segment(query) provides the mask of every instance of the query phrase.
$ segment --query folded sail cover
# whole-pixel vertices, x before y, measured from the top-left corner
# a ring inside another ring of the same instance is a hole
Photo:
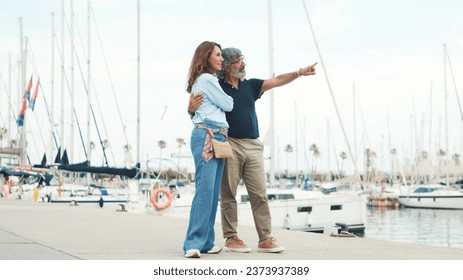
[[[138,162],[135,168],[128,168],[106,167],[102,167],[90,166],[90,161],[85,161],[77,164],[62,165],[56,166],[61,170],[76,172],[81,172],[98,173],[115,175],[126,176],[130,178],[135,178],[138,173],[140,168],[140,164]]]

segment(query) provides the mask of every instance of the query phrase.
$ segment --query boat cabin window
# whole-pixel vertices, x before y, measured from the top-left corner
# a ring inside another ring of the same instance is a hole
[[[297,208],[297,212],[306,212],[311,213],[312,211],[312,206],[307,206],[303,207],[299,207]]]
[[[427,193],[432,192],[436,190],[435,188],[425,187],[420,187],[416,189],[415,192],[416,193]]]
[[[342,210],[342,205],[331,205],[330,210]]]
[[[267,197],[268,200],[283,200],[294,199],[294,195],[292,194],[268,194]]]
[[[267,194],[267,198],[269,201],[276,200],[283,200],[294,199],[294,194]],[[243,195],[241,195],[241,202],[250,202],[249,195],[245,194]]]

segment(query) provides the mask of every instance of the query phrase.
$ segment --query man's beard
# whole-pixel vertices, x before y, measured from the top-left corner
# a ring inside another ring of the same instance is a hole
[[[241,79],[245,78],[246,74],[246,73],[245,69],[241,69],[243,70],[233,71],[231,74],[232,76],[236,78]]]

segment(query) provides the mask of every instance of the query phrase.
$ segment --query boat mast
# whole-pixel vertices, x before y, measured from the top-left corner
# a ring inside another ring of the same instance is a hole
[[[92,1],[88,0],[87,5],[87,18],[88,22],[87,31],[88,36],[87,53],[88,51],[87,58],[87,71],[88,69],[87,78],[87,151],[88,149],[87,155],[87,159],[90,166],[91,164],[92,152],[93,146],[91,142],[91,127],[90,123],[91,117],[91,63],[91,2]],[[87,172],[86,176],[87,184],[90,185],[91,173]]]
[[[70,76],[71,74],[70,80],[71,80],[70,84],[71,106],[69,111],[70,115],[70,134],[69,141],[70,153],[68,154],[70,162],[73,162],[74,154],[74,130],[75,122],[74,113],[75,103],[74,80],[74,17],[73,4],[73,0],[70,0],[70,51],[71,49],[70,56]],[[90,88],[90,83],[89,86]]]
[[[356,113],[357,109],[356,108],[356,99],[355,84],[352,85],[353,95],[353,123],[354,137],[353,141],[354,145],[354,154],[357,155],[357,127],[356,118],[357,120]]]
[[[275,168],[274,163],[275,159],[274,154],[275,156],[275,138],[274,127],[275,129],[274,120],[274,93],[272,88],[269,93],[270,101],[270,129],[269,127],[271,140],[270,147],[270,162],[269,179],[270,187],[274,187],[275,175]],[[268,38],[269,60],[269,77],[273,77],[274,75],[273,48],[273,36],[272,13],[272,1],[268,0]]]
[[[444,164],[446,171],[446,185],[448,188],[449,184],[449,178],[448,165],[447,167],[448,162],[447,158],[448,158],[449,147],[448,140],[448,93],[447,89],[446,66],[446,59],[447,51],[446,46],[447,45],[443,44],[443,52],[444,58],[443,56],[444,62],[444,83],[445,109],[445,139],[446,143],[445,152],[445,166]]]
[[[299,185],[299,180],[298,155],[298,131],[297,112],[297,103],[295,100],[294,104],[295,102],[295,176],[296,174],[295,186],[298,187]]]
[[[92,149],[91,144],[91,133],[90,129],[91,129],[90,123],[91,117],[91,61],[91,24],[91,4],[90,0],[88,0],[87,5],[87,13],[88,13],[87,17],[88,23],[87,30],[88,34],[87,55],[87,71],[88,69],[87,78],[87,91],[88,95],[87,96],[87,142],[88,156],[87,161],[91,162]],[[87,177],[88,179],[91,173],[87,173]]]
[[[63,149],[58,149],[58,152],[61,153],[61,150],[64,150],[65,147],[64,142],[65,137],[64,126],[64,107],[65,109],[64,101],[65,93],[64,95],[65,89],[65,69],[64,65],[65,61],[65,54],[64,50],[65,46],[65,5],[64,0],[62,0],[62,4],[61,23],[61,111],[60,116],[61,114],[60,121],[60,147]],[[61,154],[57,156],[59,156],[59,158],[61,158]]]
[[[23,36],[23,24],[22,17],[19,18],[20,40],[20,79],[19,96],[25,98],[21,95],[21,91],[26,88],[26,78],[27,56],[27,50],[28,38]],[[20,162],[18,163],[26,164],[27,160],[26,147],[26,121],[25,119],[21,128],[20,139],[20,145],[21,149],[20,156]],[[20,105],[23,99],[20,98]]]
[[[10,104],[13,104],[11,97],[11,88],[12,70],[11,53],[9,53],[9,68],[8,93],[8,97]],[[12,130],[12,111],[10,110],[8,110],[8,136],[7,138],[9,142],[8,145],[10,145],[12,147],[11,143],[12,137],[11,128]],[[9,162],[11,162],[11,153],[9,157]]]
[[[51,39],[51,113],[50,132],[48,156],[47,158],[48,163],[52,163],[53,157],[53,146],[54,126],[55,117],[54,114],[54,104],[55,100],[54,87],[54,58],[55,46],[54,42],[56,37],[55,30],[55,25],[54,14],[52,11],[51,16],[51,23],[52,31],[51,29],[52,34]]]
[[[429,157],[427,158],[431,158],[432,152],[432,113],[433,109],[432,96],[432,88],[433,86],[432,81],[431,79],[430,86],[430,95],[429,99],[430,103],[429,102],[430,108],[429,106],[430,111],[429,122],[429,154],[428,152]],[[432,165],[432,159],[431,161],[431,167]]]
[[[140,109],[140,0],[137,0],[137,151],[136,162],[139,163],[140,161],[140,114],[141,116]]]
[[[354,168],[354,173],[355,179],[359,182],[361,182],[357,167],[357,161],[353,154],[352,149],[347,136],[339,111],[329,79],[324,63],[318,43],[313,29],[307,9],[306,5],[304,1],[302,1],[306,15],[313,38],[316,49],[319,56],[320,62],[321,67],[322,65],[322,70],[324,71],[325,77],[331,98],[339,121],[348,150],[353,162]]]

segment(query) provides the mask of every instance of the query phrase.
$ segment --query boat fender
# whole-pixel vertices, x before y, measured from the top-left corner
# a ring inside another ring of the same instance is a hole
[[[286,229],[289,230],[291,227],[291,219],[289,215],[290,214],[287,214],[284,220],[284,224]]]
[[[158,210],[166,209],[166,208],[170,206],[173,197],[171,192],[169,190],[162,188],[156,188],[152,193],[150,197],[150,201],[154,207]],[[167,199],[165,202],[160,202],[158,198],[158,197],[160,193],[163,193]]]

